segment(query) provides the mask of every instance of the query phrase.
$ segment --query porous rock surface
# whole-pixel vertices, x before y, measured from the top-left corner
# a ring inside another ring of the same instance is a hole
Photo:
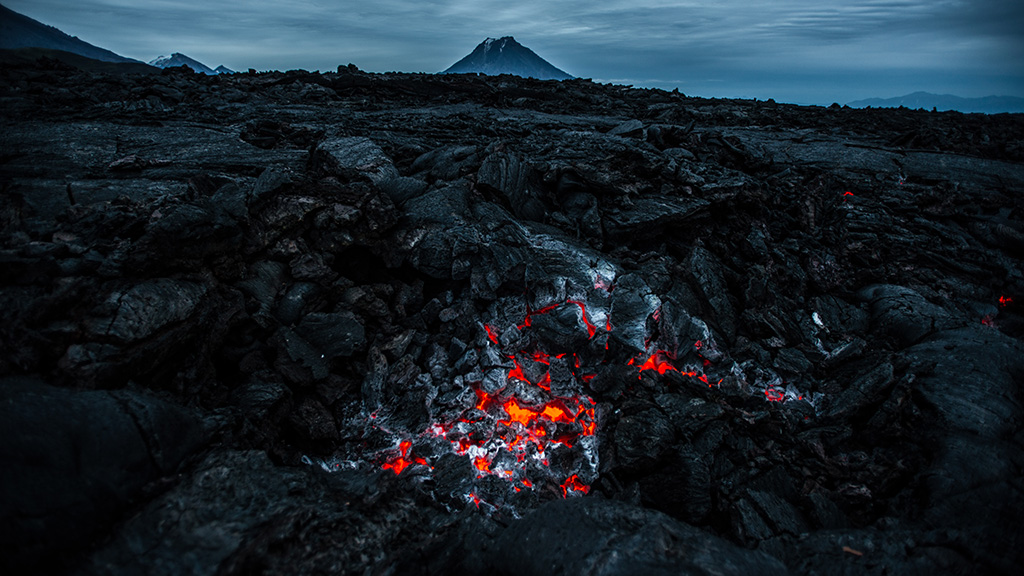
[[[144,76],[91,74],[43,60],[0,68],[0,270],[0,507],[4,572],[92,574],[451,574],[774,574],[1013,573],[1024,559],[1021,383],[1024,378],[1024,118],[716,100],[574,80],[562,82],[454,75],[276,72],[206,77],[179,68]],[[454,426],[472,442],[495,409],[484,400],[514,394],[524,402],[592,398],[594,431],[554,446],[512,484],[498,474],[499,450],[487,471],[449,444]],[[647,357],[670,368],[637,370]],[[551,352],[543,367],[524,354]]]

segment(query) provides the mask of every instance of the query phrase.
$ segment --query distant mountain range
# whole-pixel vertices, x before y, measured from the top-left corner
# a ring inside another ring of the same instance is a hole
[[[169,56],[161,56],[149,62],[150,65],[160,68],[168,68],[173,67],[186,66],[197,72],[210,75],[225,74],[229,74],[234,73],[234,71],[222,65],[218,66],[216,69],[212,69],[198,61],[180,53],[174,53]]]
[[[111,51],[91,44],[0,5],[0,49],[15,51],[3,58],[10,59],[48,57],[57,59],[79,68],[97,70],[101,69],[75,56],[111,63],[129,63],[137,66],[131,71],[142,71],[149,67],[139,61],[119,55]],[[174,67],[185,65],[198,72],[211,75],[234,72],[222,65],[212,69],[201,63],[180,53],[175,53],[170,56],[163,56],[152,61],[148,65],[160,68]]]
[[[44,24],[0,5],[0,49],[41,48],[69,52],[93,59],[107,62],[140,63],[139,61],[121,56],[109,50],[101,48],[69,35],[53,27]]]
[[[442,73],[478,73],[490,75],[510,74],[525,77],[546,80],[551,79],[560,80],[574,78],[572,76],[549,63],[531,50],[517,42],[511,35],[497,39],[487,38],[468,55],[447,69]]]
[[[904,96],[886,99],[874,98],[854,101],[846,104],[853,108],[876,107],[896,107],[903,106],[907,108],[943,111],[953,110],[968,113],[978,112],[983,113],[1001,113],[1005,112],[1018,113],[1024,112],[1024,98],[1007,96],[990,96],[979,98],[966,98],[945,94],[941,95],[924,92],[915,92]]]

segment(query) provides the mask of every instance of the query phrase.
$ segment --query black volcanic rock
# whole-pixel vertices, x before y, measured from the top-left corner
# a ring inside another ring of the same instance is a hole
[[[174,67],[145,76],[99,74],[49,59],[0,60],[0,413],[0,503],[5,521],[4,566],[23,572],[482,574],[564,572],[1014,573],[1024,550],[1021,462],[1024,259],[1024,117],[790,106],[743,100],[705,100],[657,90],[633,90],[587,82],[465,75],[279,72],[209,76]]]
[[[53,27],[44,24],[0,5],[0,49],[39,48],[66,51],[100,61],[113,62],[140,63],[139,61],[121,56],[111,51],[95,46],[77,38],[68,35]]]
[[[460,73],[477,73],[489,75],[511,74],[527,78],[563,80],[574,77],[555,67],[528,48],[520,44],[511,35],[497,39],[488,38],[480,44],[468,55],[444,71],[445,74]]]

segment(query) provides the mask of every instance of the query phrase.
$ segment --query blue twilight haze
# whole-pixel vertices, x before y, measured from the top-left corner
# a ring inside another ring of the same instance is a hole
[[[160,55],[181,52],[209,65],[224,64],[230,68],[331,70],[350,62],[368,71],[439,72],[466,55],[486,37],[513,36],[549,62],[575,76],[608,82],[678,89],[686,94],[704,96],[774,98],[779,101],[824,104],[923,91],[973,97],[992,95],[1024,96],[1024,0],[774,0],[770,2],[646,0],[383,0],[361,1],[341,0],[3,0],[6,7],[125,56],[148,61]]]

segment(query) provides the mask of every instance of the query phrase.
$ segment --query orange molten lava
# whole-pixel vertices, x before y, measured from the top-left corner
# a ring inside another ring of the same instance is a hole
[[[418,456],[408,457],[411,446],[411,441],[405,440],[400,443],[400,449],[401,455],[395,459],[382,465],[382,469],[387,470],[393,470],[396,475],[400,473],[409,466],[415,463],[427,465],[427,461],[423,458]]]
[[[520,406],[516,399],[512,398],[502,406],[509,417],[507,420],[499,420],[499,423],[511,426],[515,421],[528,428],[531,419],[532,421],[536,416],[536,412],[524,407]]]
[[[559,401],[554,401],[544,407],[540,414],[553,422],[571,423],[575,422],[575,417],[571,415],[565,405]]]
[[[473,465],[479,470],[483,472],[490,472],[490,463],[485,457],[479,456],[473,459]]]
[[[666,361],[664,358],[667,355],[665,351],[658,350],[649,357],[644,363],[640,365],[639,370],[641,372],[645,370],[653,370],[662,375],[669,370],[678,372],[679,370]]]
[[[568,478],[561,486],[563,497],[567,497],[569,490],[582,492],[585,494],[589,492],[590,487],[584,484],[579,480],[578,475],[574,474]]]

